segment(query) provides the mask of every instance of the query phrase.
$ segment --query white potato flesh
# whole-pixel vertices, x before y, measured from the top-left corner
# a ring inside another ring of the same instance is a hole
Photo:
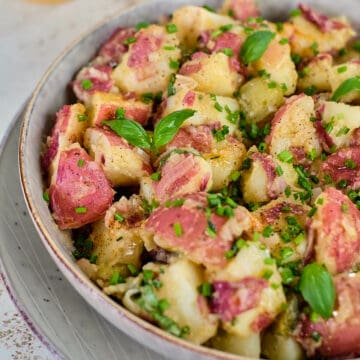
[[[172,21],[176,25],[178,30],[177,35],[181,44],[188,48],[192,48],[196,46],[199,35],[203,32],[209,30],[215,30],[224,25],[231,24],[236,24],[235,20],[227,16],[217,14],[209,11],[201,7],[193,6],[186,6],[174,11]]]
[[[314,126],[310,119],[315,116],[314,109],[314,102],[312,98],[303,94],[290,97],[278,111],[272,121],[272,125],[268,140],[269,140],[269,153],[275,157],[284,150],[289,150],[291,147],[302,148],[307,155],[314,149],[319,155],[321,151],[320,143]]]
[[[161,116],[165,116],[175,111],[181,110],[185,108],[189,108],[195,110],[195,114],[183,122],[182,126],[195,125],[193,126],[208,125],[220,122],[221,126],[225,125],[229,127],[229,134],[232,136],[237,128],[237,123],[232,123],[229,119],[229,112],[233,114],[239,111],[239,104],[235,99],[227,97],[218,96],[214,96],[202,92],[185,89],[177,91],[175,95],[169,97],[166,102],[166,106]]]
[[[228,185],[230,181],[230,175],[235,171],[239,169],[245,157],[246,153],[246,149],[244,145],[233,137],[227,137],[224,141],[214,142],[210,154],[203,154],[204,158],[210,165],[212,172],[212,190],[219,190]]]
[[[216,273],[211,274],[213,280],[220,281],[235,282],[251,278],[260,280],[258,282],[264,282],[263,277],[267,271],[270,275],[266,281],[266,285],[261,291],[261,296],[256,306],[240,313],[234,316],[233,321],[222,321],[222,325],[225,330],[230,333],[245,338],[257,332],[256,327],[257,322],[261,322],[263,314],[266,314],[267,320],[274,319],[281,310],[282,305],[286,300],[281,284],[281,277],[275,264],[265,265],[265,259],[269,257],[268,251],[260,248],[259,243],[247,242],[248,246],[242,247],[236,256],[221,270]]]
[[[96,92],[90,97],[89,110],[89,126],[93,127],[97,126],[102,127],[102,121],[114,119],[116,110],[120,108],[124,109],[125,113],[125,118],[131,119],[143,125],[146,125],[152,109],[152,104],[145,104],[144,102],[134,99],[125,99],[123,95],[110,93]]]
[[[112,77],[118,87],[124,92],[134,92],[138,94],[149,93],[155,93],[166,90],[171,74],[175,72],[176,68],[170,64],[179,60],[181,55],[178,39],[175,33],[171,34],[167,33],[165,27],[157,25],[150,25],[149,27],[142,29],[135,35],[136,39],[135,43],[131,44],[128,51],[124,56],[121,62],[113,72]],[[166,50],[166,46],[175,50]]]
[[[211,94],[231,97],[233,93],[237,90],[244,80],[244,77],[238,73],[231,64],[230,57],[218,51],[217,53],[209,54],[210,55],[204,54],[194,58],[184,63],[180,71],[184,75],[188,76],[195,80],[197,83],[195,90]]]
[[[251,164],[250,169],[243,171],[241,186],[244,200],[248,203],[255,203],[266,202],[280,195],[286,189],[286,183],[283,176],[279,176],[276,172],[277,163],[271,155],[258,153],[255,147],[249,148],[248,156],[251,160]]]
[[[342,22],[345,26],[340,29],[332,29],[331,31],[323,32],[316,26],[304,18],[303,15],[292,17],[291,21],[294,27],[294,31],[290,41],[292,52],[303,57],[310,57],[314,55],[314,53],[311,47],[314,43],[318,44],[317,50],[322,53],[331,52],[345,47],[347,42],[356,34],[345,18],[338,18],[335,20]]]
[[[332,66],[333,60],[331,54],[320,54],[312,59],[305,67],[307,69],[304,73],[303,77],[300,77],[298,81],[298,89],[303,90],[312,86],[315,86],[317,92],[318,91],[328,92],[332,90],[331,89],[330,81],[332,73]]]
[[[184,258],[175,262],[164,268],[164,272],[159,274],[159,279],[163,285],[155,291],[159,299],[167,299],[170,305],[165,314],[175,321],[180,327],[189,326],[190,331],[185,338],[190,341],[196,344],[201,344],[205,342],[215,335],[217,331],[218,323],[216,317],[208,312],[207,306],[201,306],[201,297],[198,291],[198,287],[205,281],[201,267]]]
[[[242,356],[253,358],[259,358],[260,356],[261,350],[260,333],[255,333],[250,335],[249,337],[243,338],[236,335],[227,333],[223,331],[216,336],[212,339],[210,343],[212,347],[223,351],[228,352]]]
[[[253,62],[251,66],[256,76],[259,70],[264,70],[270,75],[270,79],[283,86],[284,90],[284,95],[290,95],[295,92],[298,75],[291,57],[291,50],[289,44],[279,44],[279,38],[277,37],[271,41],[268,48],[258,61]]]
[[[125,186],[138,184],[141,178],[148,175],[152,172],[149,155],[141,149],[130,145],[126,141],[110,131],[97,128],[88,128],[85,133],[84,138],[84,145],[89,151],[90,155],[102,168],[106,176],[111,182],[113,186]]]
[[[245,113],[248,121],[256,123],[260,122],[267,118],[271,114],[275,113],[282,104],[284,100],[284,96],[283,91],[277,83],[275,87],[269,87],[270,81],[263,78],[254,78],[244,84],[241,88],[239,101],[241,108]]]
[[[322,113],[322,118],[325,123],[333,122],[333,127],[332,131],[328,134],[331,138],[337,149],[351,145],[353,135],[356,129],[360,128],[360,106],[352,106],[347,104],[328,101],[320,103],[320,107],[323,108]]]
[[[338,87],[345,81],[350,78],[356,77],[360,77],[360,61],[355,61],[347,63],[341,64],[333,67],[330,78],[330,82],[331,86],[332,94],[334,94]],[[355,102],[359,103],[360,99],[360,94],[359,90],[353,90],[348,93],[340,98],[339,101],[347,103]]]

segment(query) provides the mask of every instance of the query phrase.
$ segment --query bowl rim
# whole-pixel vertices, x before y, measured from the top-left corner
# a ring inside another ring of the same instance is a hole
[[[234,354],[201,345],[197,345],[184,339],[178,338],[168,333],[164,330],[134,314],[129,310],[106,294],[87,277],[75,263],[68,261],[62,253],[64,250],[57,246],[47,230],[38,212],[36,203],[31,195],[30,185],[27,179],[29,174],[27,170],[25,156],[25,150],[28,138],[27,136],[35,103],[41,90],[46,83],[49,77],[70,51],[80,44],[81,42],[93,33],[99,30],[109,22],[122,15],[136,11],[140,7],[144,7],[158,3],[161,4],[166,4],[167,0],[151,0],[138,4],[132,5],[124,9],[117,11],[110,16],[106,16],[87,31],[81,34],[77,37],[67,46],[63,49],[43,74],[35,88],[26,107],[24,118],[21,125],[19,140],[18,153],[20,183],[25,200],[26,205],[31,216],[31,218],[40,237],[47,250],[62,272],[70,282],[74,290],[78,291],[88,304],[120,330],[124,332],[117,324],[115,320],[120,321],[124,317],[145,332],[149,332],[173,346],[184,348],[192,353],[220,360],[247,360],[250,358],[243,356]],[[116,319],[106,316],[85,297],[82,291],[76,288],[70,278],[76,280],[85,292],[103,302],[113,310],[112,315],[116,314]],[[146,347],[158,351],[155,347],[152,347],[133,336],[135,341]],[[125,332],[129,337],[131,335]]]

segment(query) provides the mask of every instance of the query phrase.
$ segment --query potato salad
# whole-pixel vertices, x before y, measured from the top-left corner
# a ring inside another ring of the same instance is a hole
[[[80,269],[109,296],[135,314],[173,335],[197,344],[248,357],[291,360],[310,358],[345,358],[360,355],[360,47],[354,29],[344,16],[332,18],[303,3],[291,11],[285,21],[273,22],[263,18],[254,0],[225,0],[221,8],[184,6],[153,24],[144,21],[126,29],[119,26],[97,51],[96,56],[77,73],[70,85],[74,95],[72,104],[64,105],[56,114],[51,134],[47,137],[41,159],[45,182],[44,197],[58,227],[70,233],[73,241],[73,256]]]

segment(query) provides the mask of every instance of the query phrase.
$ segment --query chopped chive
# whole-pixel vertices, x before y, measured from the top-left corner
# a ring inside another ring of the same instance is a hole
[[[262,274],[262,278],[267,279],[265,280],[269,280],[273,274],[273,271],[269,269],[268,270],[264,270],[266,271]]]
[[[147,28],[149,25],[149,23],[145,21],[140,21],[142,22],[137,23],[136,27],[136,31],[138,31],[144,28]]]
[[[280,161],[288,163],[291,163],[293,159],[293,157],[292,153],[288,150],[284,150],[277,155],[277,156]]]
[[[271,75],[264,69],[262,69],[258,71],[258,75],[261,77],[263,77],[269,79]]]
[[[318,55],[319,53],[318,47],[318,43],[316,42],[314,42],[310,47],[312,50],[314,54],[314,55]]]
[[[297,54],[292,54],[291,57],[292,61],[296,64],[299,64],[302,60],[301,56]]]
[[[77,165],[79,168],[83,167],[83,166],[85,162],[85,160],[83,159],[79,159],[77,163]]]
[[[115,117],[117,120],[121,120],[124,119],[125,115],[125,109],[123,108],[117,108],[115,112]]]
[[[169,34],[176,33],[178,30],[176,24],[172,23],[170,23],[166,25],[166,30]]]
[[[168,46],[164,46],[164,50],[171,51],[175,50],[177,48],[175,46],[171,46],[167,45]]]
[[[347,66],[343,65],[345,66],[341,66],[337,68],[337,72],[339,73],[343,73],[347,71]]]
[[[315,206],[313,206],[309,212],[307,214],[308,217],[312,217],[317,211],[317,207]]]
[[[50,200],[50,199],[48,190],[47,189],[44,193],[43,191],[43,200],[47,202],[48,204]]]
[[[289,187],[287,187],[284,192],[287,197],[289,197],[291,194],[291,188]]]
[[[286,38],[282,38],[279,42],[279,44],[284,45],[289,43],[289,40]]]
[[[317,90],[317,87],[314,85],[312,85],[304,89],[304,93],[309,96],[311,96],[315,94]]]
[[[89,257],[89,262],[92,264],[96,264],[97,259],[97,255],[93,254],[92,253]]]
[[[81,83],[83,89],[86,90],[90,89],[93,85],[93,82],[89,79],[83,79]]]
[[[235,182],[236,181],[240,178],[241,173],[238,171],[233,171],[235,172],[231,173],[230,177],[231,181]]]
[[[322,198],[318,198],[316,202],[317,204],[322,205],[324,201],[324,199]]]
[[[267,258],[264,260],[264,264],[269,265],[275,264],[276,260],[274,258],[268,257],[270,258]]]
[[[289,89],[288,88],[287,85],[285,83],[281,83],[280,86],[284,93],[285,92]]]
[[[341,180],[337,183],[337,187],[342,189],[346,188],[348,184],[347,180],[343,179]]]
[[[260,237],[260,233],[258,232],[254,232],[253,237],[253,241],[255,242],[259,241]]]
[[[348,127],[344,126],[336,133],[337,138],[338,137],[344,135],[345,135],[351,130]]]
[[[180,62],[175,60],[173,60],[171,59],[169,63],[169,67],[174,70],[178,70],[180,66]]]
[[[291,11],[290,12],[290,17],[296,17],[301,15],[302,13],[303,12],[299,9],[295,9]]]
[[[270,236],[273,232],[273,227],[269,225],[265,227],[262,233],[263,236],[266,237],[270,237]]]
[[[210,12],[214,12],[213,13],[215,12],[215,9],[207,5],[203,5],[202,7]]]
[[[131,275],[136,276],[138,273],[138,271],[137,267],[133,264],[128,264],[127,267],[131,274]]]
[[[279,176],[283,175],[283,168],[282,170],[281,166],[277,166],[275,170],[276,170],[276,174]]]
[[[233,49],[229,48],[226,48],[222,49],[222,52],[226,55],[230,57],[233,56]]]
[[[282,32],[284,29],[284,24],[282,22],[278,22],[274,25],[276,25],[276,28],[278,32]]]
[[[150,177],[151,179],[155,181],[159,181],[161,178],[161,173],[157,172],[153,173]]]
[[[307,156],[307,157],[309,160],[314,161],[316,159],[317,153],[316,149],[312,149],[308,155]]]
[[[130,37],[126,39],[125,39],[123,43],[125,44],[123,45],[128,45],[132,44],[136,42],[136,38],[134,37]]]
[[[222,112],[223,111],[223,107],[219,104],[221,103],[215,102],[214,106],[217,111]]]
[[[343,48],[339,50],[338,55],[341,56],[346,56],[348,54],[348,50],[345,48]]]
[[[258,149],[260,153],[264,153],[265,152],[267,148],[267,144],[265,142],[261,142],[258,146]]]
[[[143,279],[145,283],[146,281],[146,283],[153,279],[155,274],[154,273],[153,271],[148,269],[144,269],[142,273],[143,275]]]
[[[281,248],[280,252],[280,256],[282,260],[284,260],[292,256],[294,252],[292,248],[288,247],[285,247]]]
[[[86,114],[78,114],[77,117],[79,122],[87,121],[88,118]]]
[[[277,84],[275,81],[272,81],[268,83],[268,87],[269,89],[276,88]]]
[[[83,214],[87,213],[87,208],[82,206],[78,207],[76,207],[75,210],[76,213],[79,214]]]
[[[356,169],[357,165],[357,164],[354,160],[350,159],[346,159],[344,164],[346,168],[351,169]]]
[[[179,237],[181,237],[183,232],[182,233],[182,228],[181,223],[177,222],[173,224],[174,231],[176,236]]]
[[[199,286],[199,292],[205,297],[211,297],[213,290],[211,283],[205,282]]]
[[[118,212],[117,211],[114,215],[115,220],[119,221],[120,222],[124,222],[125,219],[123,215],[122,215]]]
[[[120,275],[119,271],[115,271],[111,277],[109,281],[109,284],[112,285],[116,285],[120,283],[125,283],[125,279],[124,277]]]

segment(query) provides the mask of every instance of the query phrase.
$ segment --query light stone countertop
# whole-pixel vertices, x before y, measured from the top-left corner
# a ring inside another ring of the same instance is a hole
[[[40,2],[21,0],[0,0],[0,128],[0,141],[3,139],[12,120],[29,97],[42,75],[55,58],[66,46],[85,32],[91,29],[103,18],[111,15],[116,10],[125,8],[147,0],[72,0],[55,4],[44,4],[44,0]],[[6,360],[10,359],[35,360],[52,359],[51,353],[45,348],[28,327],[17,310],[10,298],[1,279],[0,280],[0,360]]]

